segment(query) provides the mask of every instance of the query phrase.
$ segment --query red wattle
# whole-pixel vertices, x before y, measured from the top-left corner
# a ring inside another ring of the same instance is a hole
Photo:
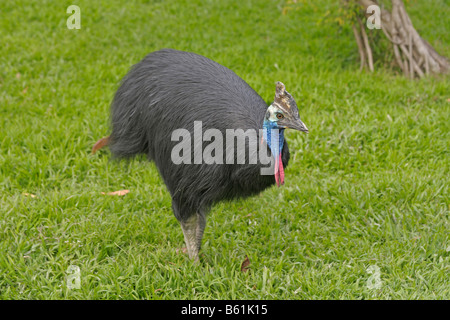
[[[281,157],[281,153],[278,158],[275,162],[275,171],[274,173],[277,186],[279,187],[284,184],[284,170]]]
[[[284,177],[285,177],[283,165],[281,155],[281,153],[280,153],[278,162],[279,164],[279,168],[278,172],[279,170],[280,184],[283,185],[284,183]]]

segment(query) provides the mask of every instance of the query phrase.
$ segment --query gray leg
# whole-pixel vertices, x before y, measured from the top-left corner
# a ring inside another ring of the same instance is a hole
[[[195,259],[193,260],[198,261],[198,250],[196,232],[197,226],[197,222],[198,218],[196,214],[192,216],[186,221],[181,221],[181,225],[183,232],[186,245],[188,253],[190,259]]]
[[[192,216],[186,221],[180,223],[183,231],[184,236],[188,253],[190,259],[197,261],[200,260],[198,256],[206,223],[206,219],[204,215],[200,214],[196,214]]]
[[[199,251],[201,247],[203,235],[206,224],[206,219],[205,215],[201,214],[197,214],[197,221],[196,234],[196,238],[197,250]]]

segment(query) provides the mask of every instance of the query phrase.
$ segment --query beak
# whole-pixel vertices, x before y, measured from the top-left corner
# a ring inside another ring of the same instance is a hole
[[[307,133],[309,133],[309,131],[305,124],[299,119],[295,119],[291,121],[285,126],[288,128],[289,128],[300,131]]]

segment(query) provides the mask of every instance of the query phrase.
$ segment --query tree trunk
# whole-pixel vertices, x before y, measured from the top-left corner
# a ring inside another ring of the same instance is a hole
[[[448,73],[450,70],[450,64],[448,60],[442,56],[438,54],[430,44],[420,36],[413,26],[411,20],[406,11],[402,0],[391,0],[392,6],[392,12],[382,9],[380,12],[381,28],[388,39],[392,43],[395,60],[397,64],[405,75],[411,78],[418,77],[422,77],[427,74],[435,74]],[[370,71],[373,71],[373,66],[372,55],[365,28],[359,17],[353,26],[353,30],[358,47],[361,60],[361,69],[368,66]],[[366,13],[369,6],[374,5],[379,6],[376,0],[356,0]]]

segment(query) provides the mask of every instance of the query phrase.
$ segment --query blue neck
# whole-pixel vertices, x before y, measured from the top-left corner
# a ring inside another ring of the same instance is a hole
[[[263,127],[263,131],[264,139],[269,147],[271,151],[276,160],[281,153],[283,147],[284,141],[284,128],[280,128],[278,127],[276,122],[270,121],[266,119],[264,119]],[[278,129],[278,143],[275,141],[273,141],[277,138],[272,136],[272,129]]]

